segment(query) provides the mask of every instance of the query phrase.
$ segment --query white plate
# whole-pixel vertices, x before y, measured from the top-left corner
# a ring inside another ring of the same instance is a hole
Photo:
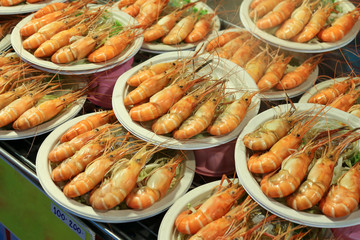
[[[134,56],[139,50],[143,41],[143,36],[138,37],[133,41],[131,45],[118,56],[106,62],[102,63],[90,63],[74,65],[68,64],[56,64],[51,62],[51,61],[35,57],[33,54],[27,51],[23,48],[20,33],[20,28],[30,21],[32,14],[18,23],[12,32],[11,37],[11,43],[14,49],[21,58],[25,61],[29,62],[35,67],[44,70],[48,69],[49,72],[57,73],[67,75],[71,75],[88,74],[107,70],[117,65],[124,63]],[[137,21],[127,14],[123,12],[118,11],[113,13],[114,18],[120,22],[124,26],[128,26],[137,25]]]
[[[190,203],[195,204],[202,200],[206,199],[214,188],[219,185],[221,181],[213,181],[215,182],[208,183],[195,188],[187,193],[176,201],[170,208],[166,213],[161,222],[159,229],[158,236],[158,240],[176,240],[176,234],[175,221],[178,215],[183,211],[187,210],[187,204]]]
[[[244,188],[251,197],[263,207],[274,214],[289,221],[308,226],[323,228],[337,228],[351,226],[359,224],[360,218],[360,210],[357,210],[345,217],[339,218],[330,218],[322,214],[313,214],[302,211],[297,211],[271,198],[268,198],[262,191],[259,184],[254,178],[252,174],[248,169],[247,165],[247,161],[249,157],[247,150],[243,143],[243,137],[248,133],[252,132],[258,128],[261,124],[270,119],[272,119],[280,113],[283,113],[287,111],[289,107],[288,105],[279,105],[278,107],[262,112],[249,122],[240,135],[236,143],[235,150],[235,163],[239,179]],[[353,128],[360,127],[360,123],[357,117],[334,108],[327,108],[323,111],[329,111],[325,114],[328,118],[335,119],[347,124]],[[315,106],[319,109],[325,107],[321,105],[302,103],[304,104],[295,104],[298,111],[305,111],[311,109]]]
[[[350,79],[347,77],[343,77],[341,78],[337,78],[329,80],[324,81],[317,84],[310,89],[306,92],[305,91],[304,95],[300,98],[299,103],[307,103],[310,98],[319,91],[328,87],[338,82],[345,81],[343,80]]]
[[[226,143],[236,138],[249,120],[257,114],[260,106],[260,101],[258,97],[254,96],[248,112],[240,125],[233,131],[226,135],[217,137],[215,136],[208,137],[201,139],[177,140],[171,137],[157,135],[150,130],[145,128],[140,124],[132,120],[124,104],[123,100],[129,90],[129,86],[125,83],[129,78],[144,66],[157,63],[173,61],[179,58],[193,56],[195,52],[191,51],[184,51],[180,52],[175,52],[165,53],[154,57],[133,68],[120,76],[115,85],[113,93],[112,103],[115,114],[120,123],[129,131],[138,137],[148,142],[151,142],[157,145],[162,145],[173,149],[192,150],[210,148]],[[233,89],[246,89],[256,91],[258,90],[257,86],[248,74],[248,73],[241,69],[235,64],[226,60],[222,60],[218,58],[214,58],[213,62],[204,68],[204,72],[210,66],[214,67],[212,75],[219,79],[226,75],[229,80],[229,86]],[[206,54],[201,56],[202,59],[208,59],[212,55]]]
[[[318,76],[318,70],[319,72],[318,65],[312,73],[311,73],[306,81],[298,86],[292,89],[286,90],[286,94],[285,92],[280,90],[272,89],[265,91],[258,95],[263,99],[271,101],[282,100],[286,99],[288,97],[292,98],[300,95],[312,86],[313,86]],[[199,53],[205,52],[205,49],[209,42],[215,38],[227,32],[235,32],[248,31],[242,28],[231,28],[229,29],[223,30],[219,32],[214,33],[206,40],[199,43],[195,51],[199,51]],[[292,55],[296,58],[300,58],[302,62],[309,58],[309,54],[302,54],[293,52],[292,54],[291,52],[287,54]]]
[[[116,223],[131,222],[151,217],[165,211],[177,199],[187,192],[192,182],[195,171],[195,159],[192,152],[187,153],[188,158],[185,162],[186,165],[184,175],[178,184],[166,196],[149,208],[142,210],[119,210],[99,211],[95,210],[90,206],[80,203],[72,199],[66,197],[61,190],[52,180],[50,174],[51,168],[48,159],[48,154],[58,142],[59,138],[72,126],[83,119],[94,113],[83,115],[65,123],[53,131],[43,142],[39,149],[36,159],[36,172],[42,187],[51,199],[72,213],[83,218],[103,222]]]
[[[141,49],[142,51],[146,52],[155,53],[155,54],[174,51],[191,50],[195,49],[199,42],[193,43],[187,43],[181,42],[180,44],[176,45],[168,45],[161,43],[157,43],[151,42],[149,43],[143,42]],[[218,16],[213,17],[213,28],[205,38],[206,39],[212,34],[220,30],[220,24],[221,26],[220,20]],[[214,12],[212,8],[211,8],[206,4],[202,2],[200,2],[195,5],[196,8],[200,9],[204,9],[208,10],[208,13],[212,13]],[[190,2],[194,2],[193,0]]]
[[[21,4],[13,6],[0,6],[0,11],[1,15],[10,15],[17,14],[28,13],[36,11],[44,7],[49,4],[59,2],[65,2],[65,0],[46,0],[40,2],[31,4],[29,3]]]
[[[2,51],[7,50],[10,46],[11,45],[10,38],[10,34],[7,34],[0,42],[0,51]]]
[[[59,114],[50,120],[44,123],[32,128],[25,130],[21,131],[12,129],[10,130],[0,129],[0,140],[14,140],[28,138],[40,135],[48,132],[52,130],[63,123],[74,117],[79,113],[83,106],[86,100],[86,96],[84,96],[65,109]]]
[[[244,0],[241,5],[240,10],[240,18],[245,28],[248,30],[258,38],[265,41],[274,46],[280,47],[287,50],[292,51],[308,53],[318,53],[330,51],[338,49],[346,45],[352,41],[356,36],[360,29],[360,22],[358,21],[353,27],[348,34],[345,35],[341,40],[331,43],[324,42],[314,43],[299,43],[286,40],[280,39],[275,36],[268,33],[258,28],[249,16],[249,7],[252,1],[253,0]],[[343,10],[347,12],[352,10],[355,8],[353,4],[348,1],[342,1],[339,5],[343,7]]]

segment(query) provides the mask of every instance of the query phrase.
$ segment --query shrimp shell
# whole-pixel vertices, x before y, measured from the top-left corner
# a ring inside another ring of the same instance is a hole
[[[111,123],[112,122],[116,119],[113,110],[108,110],[110,111],[105,111],[99,112],[84,119],[77,123],[68,130],[62,135],[60,139],[60,143],[63,143],[71,140],[77,136],[83,133],[91,130],[107,123]]]
[[[153,205],[157,201],[165,196],[176,173],[176,169],[178,165],[184,160],[184,156],[180,156],[178,155],[171,160],[166,164],[157,170],[148,178],[146,182],[146,186],[140,188],[136,188],[132,190],[126,198],[125,201],[128,207],[135,209],[142,209],[147,208]]]
[[[244,189],[237,184],[232,184],[218,192],[213,195],[209,198],[202,204],[196,208],[196,212],[193,213],[189,210],[184,211],[176,218],[175,223],[176,229],[180,232],[186,234],[194,234],[199,231],[202,227],[215,220],[225,215],[233,205],[237,199],[241,196],[244,191]]]
[[[256,26],[260,29],[266,29],[271,28],[277,26],[289,18],[291,14],[294,10],[299,0],[284,0],[279,3],[273,10],[263,17],[256,22]]]
[[[148,144],[142,148],[127,162],[119,167],[119,170],[115,167],[110,178],[108,182],[103,182],[100,187],[91,192],[90,197],[90,203],[94,209],[103,210],[107,210],[112,208],[121,203],[125,198],[132,190],[135,186],[137,181],[138,176],[143,167],[154,152],[157,147],[153,147],[151,150],[147,150]]]
[[[240,99],[236,100],[232,103],[218,116],[213,124],[209,126],[207,130],[211,135],[215,135],[217,136],[226,134],[234,130],[241,122],[245,116],[250,105],[252,99],[258,92],[252,93],[245,93]]]
[[[326,215],[330,217],[336,218],[346,216],[352,212],[358,207],[360,199],[360,163],[357,163],[348,171],[340,177],[336,184],[331,187],[326,197],[320,201],[319,206],[322,212]]]
[[[315,94],[309,98],[308,102],[311,103],[316,103],[324,105],[329,103],[331,102],[337,97],[349,90],[351,86],[355,84],[360,83],[360,78],[350,78],[346,80],[341,82],[337,82],[326,88],[319,91]]]
[[[333,42],[337,41],[341,39],[350,31],[357,21],[360,15],[360,10],[359,8],[355,8],[355,9],[348,13],[340,17],[333,22],[331,26],[327,28],[320,31],[317,36],[323,41],[326,42]]]

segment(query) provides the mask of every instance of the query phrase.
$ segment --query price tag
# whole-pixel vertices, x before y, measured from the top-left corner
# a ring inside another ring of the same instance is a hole
[[[51,203],[51,210],[55,216],[56,216],[62,221],[72,230],[82,239],[85,240],[86,236],[86,232],[80,224],[70,216],[62,211],[61,209],[52,202]]]

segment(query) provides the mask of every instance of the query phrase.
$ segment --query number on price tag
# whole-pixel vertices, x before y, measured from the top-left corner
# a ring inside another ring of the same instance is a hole
[[[72,230],[82,239],[85,240],[86,235],[85,231],[79,223],[70,216],[57,207],[52,201],[51,203],[51,210],[54,214],[56,216],[62,221]]]

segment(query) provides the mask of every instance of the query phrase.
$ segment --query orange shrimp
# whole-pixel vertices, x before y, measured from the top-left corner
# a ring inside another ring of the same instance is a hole
[[[12,6],[17,5],[25,1],[26,0],[1,0],[0,3],[1,6],[6,6],[4,7],[8,6]]]
[[[167,4],[169,0],[149,0],[145,2],[145,3],[141,5],[139,13],[135,18],[137,21],[144,29],[152,25],[159,17],[159,16],[164,8]]]
[[[44,74],[36,76],[30,77],[25,77],[33,73],[39,72],[38,70],[31,68],[27,65],[25,64],[21,64],[16,67],[9,66],[13,69],[11,70],[5,70],[5,73],[0,75],[0,94],[4,93],[9,90],[16,86],[18,84],[24,82],[29,82],[35,80],[35,81],[39,81],[46,77],[49,77],[49,75]],[[25,69],[21,68],[25,66]]]
[[[213,51],[215,49],[223,46],[228,42],[237,37],[241,35],[244,32],[234,32],[228,31],[230,32],[226,32],[210,41],[206,47],[206,51],[209,52]]]
[[[295,112],[293,108],[288,111],[282,115],[276,118],[269,120],[264,123],[257,129],[253,132],[246,134],[243,138],[243,142],[246,147],[254,151],[262,151],[267,150],[273,146],[277,141],[283,137],[285,137],[294,125],[294,124],[302,119],[302,114],[294,114]]]
[[[251,156],[247,162],[248,168],[251,172],[256,173],[268,173],[275,170],[280,166],[284,159],[288,157],[292,152],[300,146],[302,139],[306,132],[312,128],[318,120],[319,114],[321,113],[322,109],[310,119],[310,120],[304,123],[298,122],[293,129],[289,134],[283,137],[272,146],[269,151],[262,154],[257,153]]]
[[[66,94],[55,99],[49,100],[42,103],[29,109],[22,114],[12,125],[15,130],[25,130],[39,125],[51,119],[60,113],[64,109],[71,104],[73,104],[81,96],[85,94],[85,90],[81,90]]]
[[[272,28],[279,25],[289,18],[299,1],[300,0],[284,0],[279,3],[273,10],[263,17],[256,22],[256,26],[260,29],[265,29]]]
[[[197,14],[192,14],[188,16],[187,16],[179,21],[171,30],[166,36],[162,38],[162,42],[165,44],[172,45],[178,44],[184,40],[189,34],[192,30],[197,20]]]
[[[275,88],[280,90],[285,89],[290,89],[294,88],[298,86],[307,80],[310,75],[315,69],[318,64],[322,61],[322,55],[315,55],[304,62],[298,67],[295,70],[285,74],[283,78],[280,81],[275,87]]]
[[[159,74],[151,77],[143,82],[136,88],[128,94],[126,96],[124,99],[124,104],[125,106],[134,105],[139,103],[150,97],[161,90],[168,85],[168,83],[173,79],[174,75],[178,73],[175,68],[169,70]]]
[[[344,174],[340,177],[335,185],[332,185],[326,197],[325,197],[320,201],[319,206],[322,212],[327,216],[335,218],[346,216],[352,212],[358,207],[360,199],[360,162],[358,162]]]
[[[187,9],[195,4],[196,3],[189,3],[181,8],[176,10],[169,14],[161,18],[157,23],[153,25],[144,32],[144,41],[147,42],[151,42],[156,40],[168,34],[170,31],[175,25],[177,21]]]
[[[94,50],[95,46],[101,41],[108,36],[109,32],[107,31],[96,33],[95,31],[90,33],[85,37],[83,37],[74,42],[70,45],[61,48],[52,55],[51,60],[52,62],[57,63],[67,63],[85,58],[90,52]]]
[[[23,41],[22,46],[26,49],[36,49],[43,43],[48,40],[53,36],[58,33],[78,23],[83,17],[83,15],[80,15],[80,17],[73,17],[65,18],[65,19],[52,22],[42,27],[35,33]]]
[[[114,122],[116,118],[114,113],[113,110],[103,111],[90,116],[80,121],[73,126],[62,135],[59,142],[63,143],[71,140],[77,136],[81,134],[101,126],[105,124]]]
[[[137,1],[135,0],[123,0],[119,1],[117,5],[120,10],[123,8],[133,4]]]
[[[258,50],[258,46],[263,42],[259,40],[255,40],[254,38],[249,38],[251,39],[246,40],[236,51],[229,60],[233,62],[242,67],[244,67],[247,62],[251,59]]]
[[[192,212],[191,210],[187,210],[183,212],[176,218],[175,223],[176,228],[180,233],[189,234],[194,234],[200,230],[200,229],[208,224],[213,221],[220,218],[226,214],[235,203],[238,198],[244,193],[244,189],[237,184],[232,183],[225,187],[221,188],[221,184],[219,187],[219,190],[214,194],[208,198],[205,202],[195,208],[197,212]]]
[[[70,39],[74,36],[80,36],[85,35],[85,34],[88,30],[88,24],[84,23],[81,23],[69,29],[60,32],[51,37],[51,38],[43,43],[35,50],[34,55],[36,57],[49,57],[53,55],[53,54],[61,48],[69,44],[70,44]]]
[[[249,14],[250,18],[254,18],[256,17],[257,19],[262,17],[266,14],[273,10],[276,6],[284,0],[265,0],[256,5],[253,10],[251,10]]]
[[[229,104],[226,108],[215,120],[207,129],[207,132],[213,135],[217,136],[226,134],[234,130],[242,121],[245,116],[250,105],[252,98],[259,92],[254,92],[252,93],[246,92],[242,97]]]
[[[232,57],[234,54],[245,42],[247,40],[252,36],[249,32],[245,31],[241,33],[241,35],[231,40],[224,45],[220,48],[216,49],[217,53],[218,56],[224,58],[228,59]]]
[[[157,201],[164,197],[168,191],[171,183],[176,173],[176,169],[179,164],[183,161],[184,157],[183,155],[178,155],[163,166],[156,170],[150,176],[146,181],[146,185],[140,188],[134,188],[127,196],[125,200],[127,206],[133,209],[144,209],[149,207],[153,205]]]
[[[119,55],[138,35],[136,33],[134,29],[129,29],[107,39],[103,46],[97,49],[88,56],[88,61],[96,63],[101,62],[105,62]]]
[[[77,136],[71,140],[60,144],[50,151],[48,155],[48,159],[52,162],[60,162],[72,156],[86,144],[86,143],[95,138],[102,133],[108,131],[113,128],[117,126],[115,125],[106,124],[101,126],[90,131],[85,132]]]
[[[128,14],[133,17],[135,17],[139,14],[140,10],[140,8],[143,4],[147,2],[147,0],[137,0],[135,3],[129,6],[122,10],[124,12]]]
[[[102,210],[107,210],[112,208],[121,203],[125,198],[133,189],[136,185],[137,179],[140,172],[146,163],[151,157],[155,151],[159,151],[157,147],[152,147],[152,149],[148,150],[148,143],[138,151],[136,153],[129,161],[115,165],[112,171],[110,179],[108,181],[104,181],[98,188],[91,192],[90,197],[90,202],[91,206],[95,209]]]
[[[309,0],[305,0],[299,8],[295,9],[290,18],[283,23],[279,29],[275,32],[275,36],[281,39],[285,39],[286,40],[291,38],[297,35],[304,27],[309,21],[311,17],[314,6],[319,2],[317,1],[316,1],[310,4]]]
[[[254,57],[247,62],[244,68],[246,71],[256,83],[262,78],[267,68],[269,63],[270,57],[267,52],[268,51],[262,51]]]
[[[225,237],[224,234],[226,234],[233,225],[239,222],[248,216],[253,209],[259,205],[255,202],[248,196],[242,203],[232,209],[225,215],[211,222],[203,227],[197,232],[188,239],[191,240],[195,240],[204,239],[209,240],[224,239],[220,237]]]
[[[33,16],[33,19],[42,17],[43,16],[53,12],[61,10],[67,7],[68,7],[69,3],[56,2],[56,3],[49,4],[35,12]]]
[[[319,91],[315,94],[309,98],[308,102],[311,103],[315,103],[325,105],[329,103],[335,101],[333,100],[342,94],[343,94],[348,90],[354,85],[360,83],[360,78],[350,78],[348,79],[340,82],[336,82],[330,86]]]
[[[188,139],[200,133],[204,130],[210,125],[215,113],[217,107],[223,97],[225,88],[224,87],[215,92],[197,109],[193,115],[182,123],[179,129],[173,132],[173,137],[176,139]]]
[[[182,63],[182,61],[176,60],[178,61],[170,62],[160,63],[152,65],[149,67],[144,67],[144,69],[140,70],[129,78],[127,81],[127,84],[133,87],[136,87],[146,80],[154,76],[162,73]]]
[[[348,111],[349,113],[356,116],[360,118],[360,104],[355,104],[357,105],[353,105]]]
[[[77,175],[85,170],[86,166],[94,160],[99,157],[104,153],[106,146],[107,146],[117,140],[115,137],[110,134],[105,134],[108,132],[104,132],[97,137],[95,139],[91,140],[87,143],[71,157],[60,163],[57,167],[52,170],[51,175],[52,180],[56,182],[68,180]]]
[[[200,81],[205,80],[204,78],[200,78],[188,81],[189,77],[178,80],[154,95],[150,98],[149,102],[142,104],[132,108],[129,112],[131,119],[135,121],[147,121],[155,119],[161,116],[167,112],[173,104],[174,105],[186,92],[186,91]]]
[[[39,18],[36,18],[31,20],[22,27],[20,29],[20,35],[23,37],[28,37],[35,33],[42,27],[61,18],[70,14],[80,7],[81,7],[82,4],[87,4],[84,2],[80,2],[80,4],[73,5],[72,7],[67,8],[50,13],[43,16]]]
[[[341,39],[350,31],[357,21],[360,15],[360,8],[355,8],[355,9],[340,17],[335,20],[330,27],[327,28],[320,31],[317,36],[323,41],[326,42],[333,42],[337,41]]]
[[[45,88],[48,86],[46,85],[39,90],[34,90],[22,96],[16,100],[12,102],[4,108],[0,110],[0,127],[6,126],[7,125],[15,121],[22,114],[27,110],[33,107],[38,101],[40,99],[47,94],[51,92],[60,85],[56,85],[50,88]]]
[[[43,79],[42,75],[38,76],[37,76],[26,78],[20,81],[26,82],[29,81],[29,83],[23,83],[19,86],[17,86],[0,95],[0,109],[2,109],[8,105],[28,92],[33,90],[37,87],[39,82]]]
[[[205,37],[210,31],[212,27],[212,21],[213,19],[216,15],[216,9],[214,13],[212,13],[204,15],[196,22],[192,31],[188,34],[184,40],[187,43],[192,43],[197,42],[205,38]]]
[[[357,90],[353,89],[348,92],[348,93],[341,95],[334,100],[334,101],[329,104],[329,106],[339,109],[346,112],[355,104],[360,96],[360,92]]]
[[[329,147],[323,156],[315,162],[314,166],[311,169],[307,176],[306,181],[302,183],[300,187],[291,195],[286,198],[287,204],[292,208],[298,210],[304,210],[310,208],[319,202],[322,198],[330,186],[333,175],[333,171],[336,164],[338,160],[339,156],[343,149],[347,147],[350,143],[359,139],[360,135],[357,133],[349,136],[338,145],[334,147]]]
[[[86,167],[85,171],[79,174],[69,182],[65,186],[63,190],[66,197],[72,198],[80,196],[92,190],[98,184],[102,181],[105,175],[114,164],[118,162],[127,162],[128,160],[122,158],[127,154],[131,153],[135,149],[130,147],[129,148],[129,143],[125,143],[123,146],[119,147],[114,150],[109,152],[106,148],[105,153],[96,159]]]
[[[262,2],[265,0],[253,0],[250,5],[250,8],[253,9]]]
[[[283,54],[282,56],[275,57],[266,70],[264,75],[262,76],[257,84],[261,92],[262,91],[269,90],[278,84],[282,78],[290,61],[293,57],[288,57],[284,58]]]
[[[263,178],[260,183],[261,189],[266,196],[273,198],[281,198],[289,195],[295,191],[300,185],[302,181],[305,177],[308,169],[308,167],[313,160],[316,150],[328,141],[324,141],[318,144],[310,142],[304,146],[301,150],[289,156],[281,163],[281,170],[270,173]]]
[[[319,33],[321,29],[325,24],[333,9],[335,5],[335,4],[332,5],[328,4],[324,7],[320,6],[317,10],[312,16],[306,26],[302,29],[300,33],[299,33],[295,36],[291,38],[291,41],[299,42],[303,43],[308,41],[312,39]]]
[[[164,115],[155,121],[152,126],[152,130],[157,134],[165,134],[171,132],[180,126],[183,121],[189,117],[197,105],[207,94],[216,88],[209,88],[205,86],[198,89],[188,94],[182,98],[171,107],[168,113]]]
[[[0,67],[1,67],[5,65],[14,64],[19,62],[20,58],[17,54],[13,53],[15,54],[10,54],[6,56],[0,56]]]

